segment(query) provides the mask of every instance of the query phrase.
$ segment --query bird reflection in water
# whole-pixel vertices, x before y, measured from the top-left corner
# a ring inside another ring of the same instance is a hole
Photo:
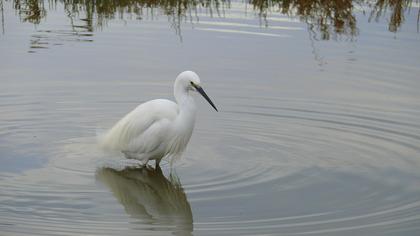
[[[121,171],[109,168],[101,168],[96,173],[96,178],[107,186],[120,203],[124,206],[126,213],[132,217],[140,220],[140,223],[148,225],[148,229],[156,231],[164,231],[176,235],[192,235],[193,227],[193,221],[191,208],[184,191],[178,178],[175,174],[171,173],[167,179],[159,166],[155,169],[148,166],[140,168],[127,168]]]

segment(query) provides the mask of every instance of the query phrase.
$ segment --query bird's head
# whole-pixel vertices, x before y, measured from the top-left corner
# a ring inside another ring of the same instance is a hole
[[[199,77],[195,72],[191,71],[185,71],[181,73],[180,73],[176,79],[175,84],[175,90],[181,89],[182,90],[186,92],[193,91],[200,93],[209,103],[216,111],[218,111],[216,107],[208,96],[204,91],[202,87],[201,86],[201,82]]]

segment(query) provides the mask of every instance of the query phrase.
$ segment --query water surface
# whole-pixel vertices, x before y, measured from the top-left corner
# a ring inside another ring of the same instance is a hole
[[[412,235],[420,234],[420,67],[418,21],[419,4],[415,1],[349,1],[325,3],[312,1],[253,1],[45,1],[7,1],[1,0],[2,31],[0,47],[0,233],[6,235]],[[140,103],[153,98],[172,98],[172,83],[177,73],[188,69],[197,71],[207,92],[220,110],[217,114],[200,96],[196,98],[199,108],[196,127],[186,153],[171,169],[167,162],[162,163],[162,170],[123,168],[132,164],[97,149],[95,136],[98,130],[107,128]]]

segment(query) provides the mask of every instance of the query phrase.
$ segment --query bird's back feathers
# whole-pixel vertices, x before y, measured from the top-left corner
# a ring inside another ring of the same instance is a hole
[[[158,140],[170,129],[171,121],[175,120],[179,111],[177,104],[169,100],[163,99],[155,99],[141,104],[136,108],[125,116],[119,121],[107,132],[100,138],[100,145],[106,149],[126,152],[141,153],[146,153],[154,151],[160,143],[155,141]]]

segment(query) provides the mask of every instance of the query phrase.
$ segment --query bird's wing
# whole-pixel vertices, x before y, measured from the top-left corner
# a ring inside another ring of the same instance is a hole
[[[156,148],[156,146],[160,144],[159,140],[171,123],[176,117],[178,113],[178,108],[177,104],[171,101],[163,99],[157,99],[142,104],[125,116],[112,127],[101,139],[101,146],[107,149],[122,151],[137,152],[148,152]]]

